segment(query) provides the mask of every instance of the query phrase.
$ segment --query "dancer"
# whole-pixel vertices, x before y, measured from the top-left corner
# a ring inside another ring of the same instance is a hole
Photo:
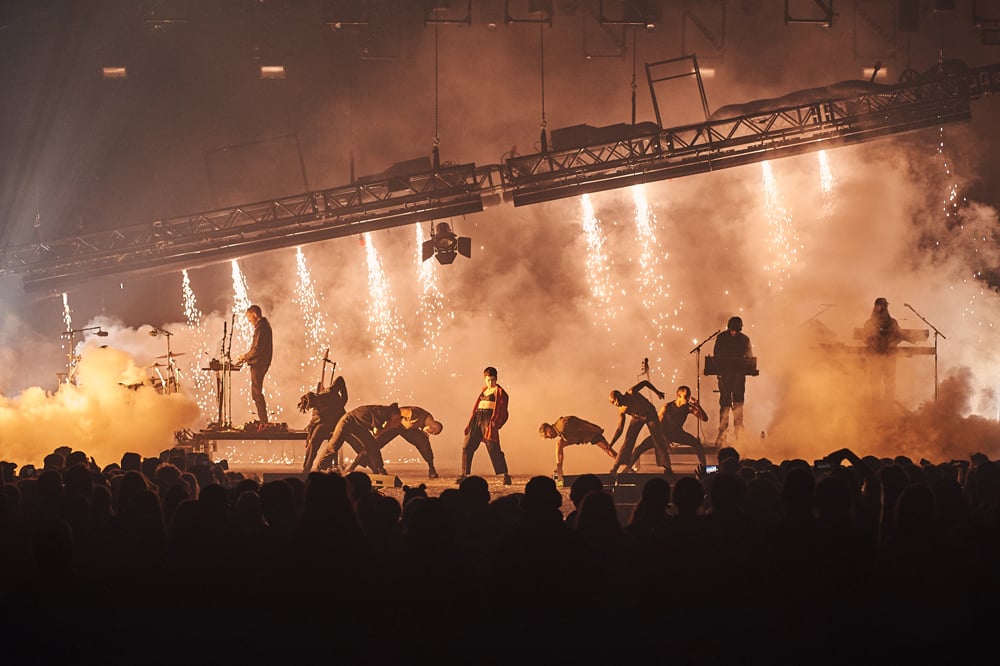
[[[558,484],[562,485],[563,479],[564,448],[571,445],[584,444],[592,444],[597,446],[614,459],[617,455],[604,436],[604,429],[597,425],[576,416],[562,416],[552,424],[542,423],[539,429],[540,435],[546,439],[558,438],[556,449],[556,466],[554,474]]]
[[[694,449],[699,459],[700,464],[704,467],[707,463],[703,446],[700,440],[694,435],[684,430],[683,426],[689,414],[693,415],[701,421],[708,421],[708,415],[691,394],[691,389],[685,385],[678,386],[675,400],[665,403],[659,411],[659,418],[664,437],[668,444],[675,443],[689,446]],[[647,437],[635,450],[629,467],[635,464],[643,453],[654,447],[653,438]]]
[[[262,315],[262,311],[259,305],[253,304],[248,307],[245,313],[248,320],[254,330],[250,349],[236,360],[237,364],[246,364],[250,367],[251,389],[251,397],[255,405],[258,417],[258,430],[266,430],[268,419],[266,401],[263,392],[263,382],[272,360],[272,331],[269,321]]]
[[[428,411],[418,406],[400,406],[401,420],[399,427],[385,429],[375,437],[376,446],[381,450],[394,439],[398,436],[402,437],[416,448],[428,465],[428,478],[435,479],[439,477],[434,465],[434,456],[430,443],[429,435],[439,435],[443,429],[442,423],[434,419]],[[359,466],[371,467],[366,454],[362,454],[357,457],[348,468],[347,473],[354,471]]]
[[[311,418],[306,428],[307,434],[303,471],[308,472],[311,468],[321,444],[331,436],[339,420],[346,412],[346,404],[348,400],[348,391],[343,376],[338,376],[329,387],[317,392],[308,392],[301,397],[298,406],[299,411],[304,413],[308,409],[312,410]]]
[[[503,485],[510,485],[511,481],[504,453],[500,446],[499,430],[508,420],[508,394],[498,383],[498,370],[493,367],[485,367],[484,372],[485,385],[477,398],[469,421],[464,432],[465,436],[462,446],[462,473],[455,483],[461,483],[471,472],[473,456],[481,443],[485,443],[495,474],[501,477]]]
[[[753,357],[750,338],[742,332],[743,322],[739,316],[733,316],[728,320],[727,331],[716,338],[713,355],[719,365],[718,384],[720,396],[720,417],[719,428],[715,444],[719,448],[728,444],[728,431],[731,413],[735,441],[740,441],[744,430],[744,407],[747,367],[747,360]]]
[[[619,468],[624,465],[626,469],[630,468],[637,437],[643,426],[647,427],[653,439],[653,444],[657,459],[657,464],[663,467],[666,474],[673,474],[668,452],[656,408],[640,391],[644,388],[649,388],[662,400],[666,395],[646,379],[629,388],[625,393],[613,389],[608,400],[619,408],[619,422],[614,434],[610,441],[610,447],[615,444],[625,428],[626,416],[631,416],[623,445],[616,458],[610,473],[615,478],[619,472]]]
[[[384,430],[398,427],[401,420],[401,412],[397,402],[390,405],[363,405],[346,412],[339,420],[331,436],[318,451],[310,471],[320,471],[332,469],[337,470],[337,457],[341,448],[345,442],[350,444],[358,456],[366,453],[372,470],[377,474],[386,474],[384,464],[378,447],[375,442],[375,436]]]

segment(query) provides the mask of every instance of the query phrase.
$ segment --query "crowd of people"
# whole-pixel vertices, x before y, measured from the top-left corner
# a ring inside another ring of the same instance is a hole
[[[717,664],[749,656],[776,662],[902,663],[902,659],[962,654],[973,646],[990,646],[1000,579],[1000,465],[981,454],[949,463],[861,457],[845,448],[818,461],[743,459],[732,446],[718,450],[718,472],[681,476],[641,475],[642,485],[631,497],[593,473],[576,476],[569,489],[572,511],[551,476],[537,476],[501,496],[482,476],[468,475],[435,495],[424,485],[403,488],[401,498],[380,490],[364,472],[313,472],[264,482],[180,447],[148,459],[131,452],[103,467],[84,452],[60,446],[37,471],[1,462],[3,500],[0,512],[3,629],[7,654],[32,654],[49,663],[75,654],[80,642],[113,635],[103,652],[155,647],[157,656],[191,644],[233,655],[265,649],[328,650],[351,663],[383,663],[405,658],[488,663],[568,657],[585,661],[637,656]]]

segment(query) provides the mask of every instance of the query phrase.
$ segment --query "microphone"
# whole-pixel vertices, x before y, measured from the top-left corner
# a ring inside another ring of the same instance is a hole
[[[101,337],[106,337],[110,334],[106,331],[101,330],[96,332],[95,335]]]
[[[154,328],[149,333],[150,337],[154,337],[158,336],[158,330]]]
[[[906,303],[904,303],[904,306],[909,308],[910,306],[911,308],[910,304]]]

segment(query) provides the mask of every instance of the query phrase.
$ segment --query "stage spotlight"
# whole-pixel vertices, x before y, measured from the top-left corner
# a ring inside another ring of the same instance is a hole
[[[127,79],[127,67],[123,66],[103,66],[101,69],[103,79],[111,80],[116,79]]]
[[[436,230],[432,229],[431,238],[423,243],[422,252],[422,260],[425,261],[433,256],[442,264],[451,264],[459,254],[471,259],[471,238],[457,236],[447,222],[442,222],[437,225]]]
[[[259,65],[260,79],[285,79],[285,68],[283,65],[273,64],[266,65],[264,64]]]

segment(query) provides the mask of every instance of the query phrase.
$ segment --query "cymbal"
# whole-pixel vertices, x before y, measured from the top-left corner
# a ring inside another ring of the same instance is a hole
[[[173,353],[169,353],[166,355],[162,355],[154,358],[163,359],[185,355],[186,354],[184,352],[176,353],[171,352]]]
[[[144,368],[148,368],[168,367],[168,364],[166,364],[154,363],[154,364],[146,366]]]

